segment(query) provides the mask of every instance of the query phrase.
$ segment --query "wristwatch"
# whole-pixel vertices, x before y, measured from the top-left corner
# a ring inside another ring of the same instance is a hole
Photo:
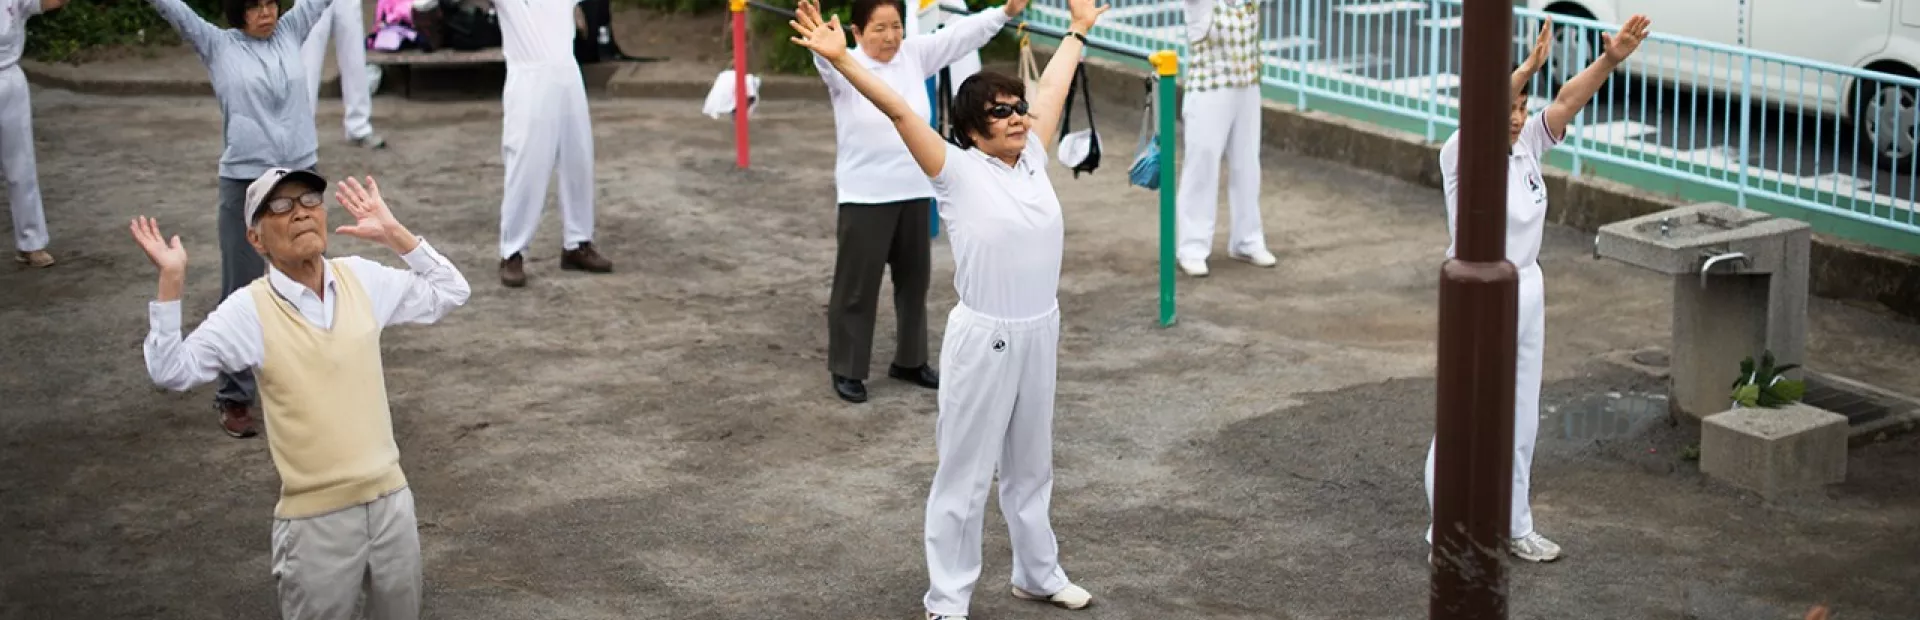
[[[1088,41],[1084,35],[1069,29],[1070,30],[1066,30],[1066,34],[1071,37],[1079,40],[1084,45],[1088,44]]]

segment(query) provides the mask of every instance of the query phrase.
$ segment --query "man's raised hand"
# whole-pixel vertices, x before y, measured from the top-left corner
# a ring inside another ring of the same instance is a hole
[[[791,37],[793,42],[830,61],[834,61],[845,55],[847,51],[845,36],[840,28],[837,15],[825,23],[821,23],[818,8],[811,0],[802,0],[794,20],[790,20],[789,24],[801,36]]]
[[[1605,56],[1616,64],[1622,63],[1635,52],[1640,44],[1649,35],[1650,19],[1642,15],[1635,14],[1629,19],[1615,35],[1601,34]]]
[[[357,179],[349,177],[338,183],[336,198],[356,221],[354,225],[338,227],[337,233],[379,243],[404,254],[411,251],[415,243],[414,236],[398,223],[380,193],[377,182],[371,177],[366,178],[367,186],[363,187]]]
[[[157,222],[151,218],[141,216],[133,219],[130,224],[130,230],[136,242],[162,275],[180,276],[184,274],[188,260],[186,252],[177,234],[170,239],[163,237],[157,226]]]
[[[1111,6],[1098,6],[1097,0],[1068,0],[1071,26],[1084,35],[1097,22],[1098,18],[1108,10]]]
[[[1016,18],[1024,11],[1030,0],[1010,0],[1004,5],[1003,10],[1008,17],[1012,18]]]
[[[1532,71],[1538,71],[1544,64],[1550,54],[1552,43],[1552,17],[1546,17],[1537,35],[1533,46],[1525,62],[1525,67]]]

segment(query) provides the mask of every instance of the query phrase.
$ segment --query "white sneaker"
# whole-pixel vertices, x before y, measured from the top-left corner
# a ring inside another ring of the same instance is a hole
[[[1562,550],[1558,545],[1535,532],[1523,537],[1509,540],[1509,551],[1514,555],[1524,560],[1535,562],[1549,562],[1558,558]]]
[[[1189,276],[1198,277],[1204,277],[1208,275],[1209,271],[1205,261],[1199,260],[1184,259],[1178,261],[1178,265],[1181,270]]]
[[[1017,587],[1012,588],[1013,596],[1022,600],[1035,601],[1044,601],[1065,609],[1076,610],[1084,608],[1091,604],[1092,600],[1091,594],[1077,585],[1069,584],[1059,592],[1049,596],[1042,596],[1027,592]]]
[[[930,612],[926,612],[926,620],[967,620],[967,616],[941,615]]]
[[[1234,259],[1244,261],[1260,267],[1272,267],[1277,263],[1277,259],[1265,248],[1243,253],[1239,252],[1230,252],[1229,256]]]

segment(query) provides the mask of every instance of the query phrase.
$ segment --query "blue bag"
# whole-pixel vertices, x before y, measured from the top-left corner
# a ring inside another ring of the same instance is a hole
[[[1147,93],[1135,156],[1129,171],[1129,183],[1149,190],[1158,190],[1161,182],[1157,128],[1156,97],[1155,89],[1157,79],[1150,77],[1146,81],[1146,89]]]

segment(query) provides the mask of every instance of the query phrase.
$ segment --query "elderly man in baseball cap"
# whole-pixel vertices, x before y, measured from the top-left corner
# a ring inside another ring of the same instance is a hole
[[[272,530],[272,559],[283,618],[347,618],[364,592],[369,619],[416,619],[421,604],[422,572],[413,498],[401,468],[385,390],[379,341],[385,326],[402,323],[433,323],[469,298],[469,284],[452,264],[395,219],[372,179],[342,181],[335,197],[356,222],[332,231],[384,245],[396,252],[410,269],[400,270],[358,257],[327,258],[326,180],[310,172],[273,168],[247,188],[245,210],[248,242],[267,260],[269,273],[226,298],[190,335],[181,336],[181,300],[188,256],[178,236],[164,238],[154,220],[141,216],[130,223],[133,237],[160,272],[157,299],[150,303],[150,331],[144,347],[148,373],[157,385],[180,392],[216,379],[222,371],[255,370],[271,457],[282,482]]]

